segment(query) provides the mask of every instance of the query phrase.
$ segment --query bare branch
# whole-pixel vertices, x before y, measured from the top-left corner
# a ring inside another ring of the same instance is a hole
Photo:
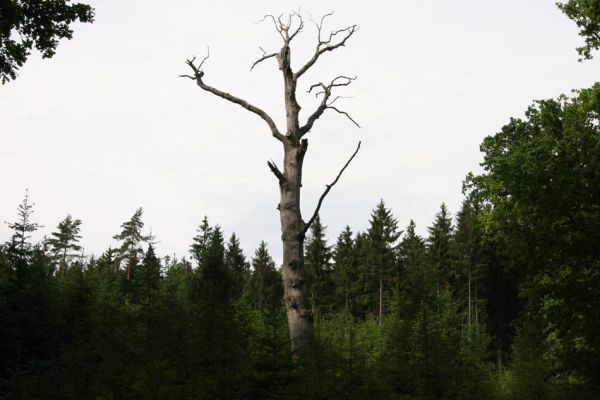
[[[333,186],[337,183],[344,171],[352,161],[355,157],[359,150],[361,145],[360,140],[356,149],[352,155],[340,171],[333,182],[331,184],[327,185],[325,190],[320,197],[315,210],[312,216],[309,220],[304,226],[304,233],[306,233],[315,219],[319,212],[322,205],[323,201]]]
[[[286,40],[286,39],[281,28],[281,22],[280,18],[281,16],[280,15],[276,21],[275,17],[270,14],[266,14],[261,20],[257,21],[257,24],[260,23],[264,22],[266,19],[270,18],[274,24],[275,28],[284,41]],[[279,26],[278,24],[277,20],[278,21],[279,21]]]
[[[339,113],[344,115],[359,128],[360,128],[360,126],[347,112],[343,111],[340,110],[335,107],[329,106],[326,107],[327,109],[331,109]]]
[[[340,87],[347,86],[357,79],[357,77],[350,77],[341,75],[336,77],[327,85],[321,82],[311,85],[307,93],[311,93],[313,89],[318,88],[323,89],[315,94],[317,97],[322,94],[323,96],[321,102],[315,111],[309,116],[305,125],[300,128],[300,137],[301,137],[308,133],[314,124],[321,116],[325,110],[329,108],[333,109],[339,113],[344,114],[357,126],[360,127],[346,112],[341,111],[331,105],[342,96],[338,96],[329,102],[329,100],[332,94],[332,89],[335,87]]]
[[[302,17],[299,12],[293,11],[291,15],[290,16],[289,22],[289,26],[291,26],[291,18],[292,16],[296,16],[299,20],[299,24],[297,28],[289,37],[289,42],[299,33],[301,32],[304,26],[304,21]]]
[[[327,16],[333,15],[333,11],[323,16],[318,24],[313,21],[317,28],[318,36],[318,41],[315,52],[310,60],[294,74],[294,78],[297,79],[305,73],[318,59],[323,53],[334,50],[345,45],[346,42],[358,29],[357,25],[352,25],[345,28],[330,32],[328,39],[326,40],[322,38],[322,33],[323,23]],[[332,42],[336,37],[336,36],[343,34],[343,37],[337,42]]]
[[[253,63],[250,69],[251,72],[255,66],[261,62],[272,57],[276,57],[278,53],[273,53],[267,54],[260,46],[259,48],[263,53],[263,55]]]
[[[285,178],[283,174],[278,168],[273,160],[268,160],[267,163],[269,168],[277,178],[281,185],[285,180]]]
[[[186,77],[195,80],[197,85],[202,89],[224,99],[239,105],[251,112],[255,113],[265,121],[269,127],[273,136],[279,141],[283,141],[284,136],[279,131],[273,120],[266,112],[242,99],[226,92],[221,91],[204,83],[202,79],[204,75],[204,71],[200,70],[206,60],[208,59],[209,55],[207,55],[197,67],[194,63],[195,57],[190,60],[186,60],[186,64],[192,69],[194,75],[180,75],[180,77]]]

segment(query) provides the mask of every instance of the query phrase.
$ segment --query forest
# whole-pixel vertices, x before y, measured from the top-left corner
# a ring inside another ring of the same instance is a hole
[[[146,230],[142,206],[113,231],[117,245],[97,255],[85,254],[80,243],[85,216],[66,215],[37,243],[31,237],[43,228],[36,220],[36,205],[27,190],[8,225],[12,235],[0,245],[0,399],[387,399],[410,400],[459,399],[526,400],[596,400],[600,386],[600,82],[567,95],[532,102],[522,117],[513,117],[481,143],[481,173],[468,173],[463,182],[461,208],[451,211],[443,202],[421,236],[414,221],[399,221],[383,199],[374,205],[364,232],[347,225],[334,242],[328,242],[327,222],[318,215],[322,201],[357,153],[361,144],[323,195],[313,216],[299,227],[299,258],[279,265],[271,255],[270,245],[263,240],[253,254],[244,254],[239,237],[205,216],[188,242],[189,254],[179,257],[156,253],[156,236]],[[600,1],[572,0],[558,5],[578,26],[585,45],[577,49],[583,60],[591,58],[600,45]],[[188,59],[192,79],[201,89],[238,104],[266,120],[275,138],[293,150],[301,146],[300,163],[306,148],[303,136],[312,126],[297,125],[282,135],[260,109],[204,83],[202,65]],[[91,8],[77,4],[74,10],[64,4],[62,27],[56,32],[44,32],[50,57],[58,42],[54,38],[70,38],[68,22],[94,20]],[[284,42],[281,53],[266,54],[256,63],[276,57],[288,88],[295,90],[296,76],[284,56],[294,35],[291,25],[273,21]],[[17,79],[16,71],[26,60],[29,49],[6,45],[10,34],[3,36],[3,46],[17,54],[0,53],[2,82]],[[307,342],[293,343],[291,315],[299,307],[289,293],[298,286],[305,288],[299,301],[311,308],[297,313],[311,323]],[[268,166],[278,179],[283,204],[295,171],[281,170],[271,161]],[[351,25],[341,42],[320,41],[309,69],[322,52],[334,50],[355,32]],[[351,78],[322,85],[324,92],[321,113],[332,105],[327,102],[333,88],[350,84]],[[281,211],[284,249],[286,236],[285,205]],[[301,273],[294,281],[286,268]],[[290,110],[294,111],[294,91],[290,92]]]

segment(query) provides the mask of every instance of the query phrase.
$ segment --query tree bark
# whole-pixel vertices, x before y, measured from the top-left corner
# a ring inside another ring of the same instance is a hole
[[[291,137],[286,137],[283,142],[284,152],[284,168],[283,175],[284,179],[280,181],[280,200],[279,207],[281,225],[283,250],[283,266],[284,300],[286,305],[292,355],[299,356],[312,338],[313,318],[306,285],[304,262],[304,248],[305,226],[300,209],[300,194],[302,174],[302,166],[307,144],[305,139],[300,142]]]

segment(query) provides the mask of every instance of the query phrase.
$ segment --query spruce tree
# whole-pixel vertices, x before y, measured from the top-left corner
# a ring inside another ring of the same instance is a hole
[[[335,302],[338,310],[342,310],[345,315],[349,315],[353,307],[357,276],[356,263],[356,258],[354,252],[354,245],[353,234],[349,226],[346,226],[344,230],[338,237],[333,253],[333,272],[332,276],[335,287]]]
[[[281,280],[281,276],[275,267],[275,263],[269,253],[266,242],[261,241],[251,262],[253,270],[249,283],[249,296],[255,308],[266,313],[274,313],[280,307],[283,295],[283,288]]]
[[[397,241],[401,233],[397,227],[397,222],[390,211],[381,200],[371,214],[370,225],[367,233],[369,245],[369,249],[368,262],[374,273],[375,283],[374,287],[375,291],[371,292],[373,311],[376,312],[381,321],[385,307],[385,303],[389,301],[392,289],[398,286],[399,282],[397,252]]]
[[[316,316],[326,314],[331,307],[331,295],[333,288],[331,277],[331,248],[327,244],[325,237],[325,228],[322,224],[319,216],[317,215],[310,228],[308,237],[305,246],[305,272],[307,277],[309,297],[313,308],[313,314]]]
[[[22,263],[31,255],[32,249],[32,244],[28,241],[31,237],[29,234],[44,226],[31,221],[34,203],[29,203],[29,197],[28,190],[27,188],[23,201],[17,208],[18,216],[18,220],[12,223],[7,222],[8,227],[13,230],[13,232],[9,246],[9,252],[13,258],[17,259]]]
[[[440,210],[436,215],[432,226],[427,229],[429,234],[427,241],[428,259],[435,272],[437,281],[437,291],[439,292],[448,287],[450,282],[453,278],[451,268],[452,259],[451,248],[451,241],[453,232],[452,219],[444,202],[441,204]]]
[[[211,238],[212,228],[209,224],[207,216],[204,216],[201,225],[197,229],[197,235],[193,237],[193,242],[190,246],[190,252],[193,259],[197,261],[197,265],[201,265],[205,256],[209,242]]]
[[[249,265],[243,252],[238,238],[234,232],[228,241],[225,252],[225,265],[231,275],[234,294],[234,297],[240,297],[247,282],[250,276]]]

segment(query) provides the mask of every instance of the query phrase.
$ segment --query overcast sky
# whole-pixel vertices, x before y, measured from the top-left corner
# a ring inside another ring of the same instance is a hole
[[[321,214],[331,243],[347,223],[355,230],[366,230],[371,209],[383,198],[404,228],[412,217],[423,234],[444,201],[455,214],[462,200],[461,183],[468,171],[478,171],[482,157],[478,147],[485,136],[496,133],[512,117],[520,117],[534,99],[551,98],[591,84],[600,78],[599,61],[580,63],[574,48],[581,43],[575,25],[559,11],[552,0],[249,1],[203,0],[101,0],[92,2],[97,19],[93,24],[75,25],[74,40],[61,42],[54,58],[46,61],[33,54],[15,81],[0,87],[0,221],[13,221],[27,187],[35,207],[34,220],[46,226],[34,238],[50,233],[68,213],[83,220],[82,243],[88,253],[98,254],[116,243],[111,238],[141,205],[146,225],[157,236],[159,253],[185,255],[203,215],[222,226],[227,236],[235,230],[250,257],[261,239],[268,241],[274,257],[280,258],[278,187],[265,162],[271,158],[281,164],[282,150],[260,118],[239,107],[200,90],[192,81],[177,76],[188,72],[184,60],[192,55],[203,56],[210,45],[210,58],[205,64],[205,82],[241,97],[266,110],[282,128],[284,117],[281,75],[273,58],[248,71],[261,50],[278,50],[280,38],[269,23],[255,23],[265,14],[281,14],[297,8],[316,17],[335,9],[325,28],[337,29],[356,23],[360,28],[343,49],[325,55],[300,81],[298,89],[304,119],[318,103],[304,92],[313,83],[344,74],[359,77],[339,94],[352,97],[339,104],[363,127],[359,129],[337,113],[324,114],[310,133],[304,174],[302,208],[305,218],[309,217],[324,186],[332,180],[361,139],[362,150],[325,201]],[[299,67],[312,53],[317,35],[309,22],[293,43],[292,64]],[[9,240],[10,232],[5,224],[0,225],[0,241]]]

